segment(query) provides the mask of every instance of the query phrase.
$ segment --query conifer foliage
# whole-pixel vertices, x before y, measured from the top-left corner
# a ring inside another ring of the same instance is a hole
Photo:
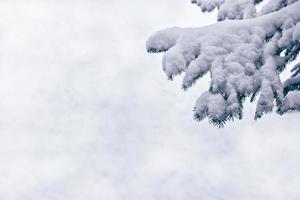
[[[284,71],[287,64],[296,59],[300,49],[300,0],[270,0],[257,12],[257,5],[264,0],[192,0],[192,2],[200,7],[203,12],[209,12],[218,8],[217,23],[209,26],[197,28],[183,28],[173,27],[154,33],[147,41],[146,48],[149,53],[164,52],[162,67],[168,78],[172,80],[174,76],[184,73],[182,87],[185,91],[196,83],[195,82],[209,71],[211,79],[210,87],[196,101],[194,112],[195,119],[201,120],[207,117],[212,124],[222,126],[229,120],[242,119],[244,98],[250,97],[252,103],[258,97],[255,115],[255,119],[260,118],[263,114],[272,112],[275,106],[278,114],[283,114],[292,110],[300,110],[300,62],[292,70],[292,76],[286,81],[281,80],[280,73]]]

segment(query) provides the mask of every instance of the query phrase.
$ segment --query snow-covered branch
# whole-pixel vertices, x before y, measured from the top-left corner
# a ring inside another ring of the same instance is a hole
[[[192,0],[192,4],[193,3],[199,6],[203,12],[210,12],[216,8],[218,8],[218,20],[220,21],[226,19],[245,19],[254,17],[256,14],[255,4],[259,2],[252,0]]]
[[[182,85],[183,89],[187,89],[193,85],[197,79],[210,71],[211,83],[209,90],[201,95],[196,102],[195,111],[195,117],[200,120],[208,116],[214,124],[221,125],[228,120],[242,117],[242,107],[245,97],[252,96],[252,100],[260,91],[255,118],[259,118],[265,113],[272,112],[274,105],[274,98],[281,114],[284,111],[280,108],[285,108],[284,112],[290,109],[297,109],[294,102],[292,107],[287,106],[287,101],[284,96],[283,87],[279,75],[284,69],[287,62],[295,59],[299,52],[300,48],[300,2],[291,1],[287,1],[286,6],[278,11],[274,12],[250,19],[238,20],[228,20],[217,23],[213,25],[200,28],[170,28],[156,33],[147,40],[147,51],[152,53],[165,52],[162,65],[165,72],[169,79],[183,72],[185,73],[183,79]],[[193,2],[205,7],[211,2],[212,7],[207,7],[206,10],[210,10],[214,7],[220,7],[220,1],[224,5],[230,2],[242,2],[254,5],[257,1],[244,0],[236,1],[231,1],[217,0],[211,1],[199,0]],[[289,105],[293,104],[289,100]]]
[[[191,0],[192,3],[197,5],[201,8],[202,12],[210,12],[214,10],[216,8],[218,9],[218,13],[217,17],[219,21],[221,21],[227,19],[233,20],[240,19],[246,19],[267,14],[273,12],[280,10],[280,9],[289,5],[296,2],[298,0]],[[257,10],[255,6],[264,1],[268,1],[258,13]]]

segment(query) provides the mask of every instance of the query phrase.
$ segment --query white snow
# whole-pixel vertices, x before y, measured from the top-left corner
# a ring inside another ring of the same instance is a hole
[[[216,21],[214,15],[201,14],[197,7],[186,1],[178,0],[125,1],[113,0],[2,0],[0,4],[0,161],[0,200],[221,200],[300,200],[300,175],[299,171],[300,161],[300,125],[298,112],[282,116],[271,115],[255,122],[251,119],[256,106],[246,102],[244,113],[244,120],[227,124],[222,130],[205,123],[197,123],[191,116],[193,101],[208,87],[209,77],[204,77],[197,83],[199,87],[193,87],[186,93],[179,89],[181,83],[177,78],[171,83],[166,78],[159,67],[161,60],[161,55],[150,55],[145,52],[145,41],[151,31],[175,24],[182,26],[199,26]]]
[[[228,21],[220,22],[209,26],[198,28],[170,28],[156,33],[149,38],[146,45],[148,52],[160,52],[165,51],[162,66],[167,76],[171,79],[176,75],[185,72],[183,79],[182,86],[185,90],[190,87],[200,78],[206,73],[210,71],[211,81],[210,93],[216,94],[217,93],[223,96],[227,109],[220,108],[219,112],[209,112],[213,109],[203,109],[211,107],[206,99],[201,96],[197,101],[196,106],[196,115],[203,116],[207,114],[209,118],[216,119],[226,119],[238,112],[239,108],[237,105],[242,103],[244,97],[254,95],[260,91],[255,118],[259,118],[265,113],[271,112],[274,106],[273,102],[275,98],[278,106],[280,106],[284,98],[283,91],[283,87],[278,73],[292,56],[288,55],[282,57],[277,53],[278,49],[284,50],[296,46],[299,41],[300,2],[292,2],[287,6],[275,12],[249,19]],[[227,1],[197,1],[198,5],[211,8],[220,4],[225,5]],[[242,3],[247,1],[235,1],[235,3]],[[264,10],[266,10],[269,4],[266,4]],[[266,38],[270,38],[266,43]],[[223,103],[219,105],[223,107]]]
[[[285,98],[283,103],[282,110],[283,112],[287,112],[289,110],[300,110],[300,91],[293,91],[289,92]],[[299,77],[298,78],[299,80]]]
[[[218,8],[218,20],[233,19],[244,19],[251,18],[256,16],[256,11],[255,7],[256,1],[254,0],[202,0],[192,0],[192,3],[194,3],[200,6],[201,10],[204,12],[208,11],[209,12],[216,8]]]

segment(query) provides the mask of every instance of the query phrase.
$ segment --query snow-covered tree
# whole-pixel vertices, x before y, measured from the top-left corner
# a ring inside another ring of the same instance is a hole
[[[181,28],[175,27],[160,31],[151,36],[147,41],[147,51],[151,53],[165,52],[162,63],[163,69],[169,79],[184,72],[182,87],[185,90],[192,86],[196,81],[209,71],[211,79],[210,88],[200,96],[196,102],[194,116],[198,121],[208,117],[211,123],[221,126],[227,121],[235,118],[242,119],[243,103],[246,97],[250,97],[252,102],[259,93],[256,110],[255,119],[259,118],[265,113],[271,112],[276,104],[278,114],[283,114],[291,110],[300,110],[300,63],[293,68],[291,78],[282,83],[279,75],[285,68],[287,64],[295,59],[299,53],[300,47],[300,0],[268,0],[258,12],[257,5],[264,0],[192,0],[192,3],[197,4],[203,12],[209,12],[218,8],[217,23],[209,26],[197,28]]]

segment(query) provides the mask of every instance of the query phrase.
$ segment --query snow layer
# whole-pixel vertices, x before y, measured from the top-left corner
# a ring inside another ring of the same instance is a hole
[[[193,85],[197,79],[210,71],[211,81],[211,85],[208,93],[204,93],[197,101],[195,109],[195,117],[201,120],[204,116],[208,116],[211,120],[216,121],[221,123],[233,117],[241,118],[242,104],[245,97],[252,95],[252,101],[259,91],[260,91],[255,118],[259,118],[265,113],[272,112],[274,105],[273,100],[276,99],[277,106],[280,110],[281,105],[285,103],[284,99],[283,88],[279,75],[284,68],[287,62],[294,59],[299,51],[300,2],[290,2],[290,5],[275,12],[258,17],[246,20],[223,21],[210,26],[199,28],[180,28],[176,27],[167,29],[156,33],[147,40],[147,51],[153,53],[165,51],[162,65],[165,72],[169,79],[185,71],[182,84],[183,89],[187,89]],[[218,6],[222,2],[226,5],[224,1],[198,1],[199,6],[206,6],[205,10],[211,10],[214,6]],[[281,56],[282,51],[288,52]]]
[[[287,112],[289,110],[300,110],[300,91],[292,91],[288,93],[284,100],[284,102],[282,108],[281,107],[282,112]]]
[[[238,19],[251,18],[255,16],[256,12],[255,6],[256,2],[255,0],[203,0],[192,0],[192,3],[194,3],[200,6],[201,10],[204,12],[208,11],[209,12],[216,8],[218,8],[219,9],[218,14],[218,20],[231,19]]]
[[[269,0],[267,4],[264,6],[263,7],[259,13],[259,15],[262,15],[277,11],[278,10],[284,7],[293,3],[297,2],[299,0]]]
[[[263,0],[191,0],[192,3],[196,4],[200,7],[203,12],[210,12],[216,8],[218,9],[218,15],[217,17],[219,21],[221,21],[227,19],[233,20],[238,19],[246,19],[256,17],[257,15],[259,16],[273,12],[274,12],[286,6],[296,2],[298,0],[265,0],[268,3],[263,6],[263,7],[257,14],[257,11],[255,5],[261,3]]]

